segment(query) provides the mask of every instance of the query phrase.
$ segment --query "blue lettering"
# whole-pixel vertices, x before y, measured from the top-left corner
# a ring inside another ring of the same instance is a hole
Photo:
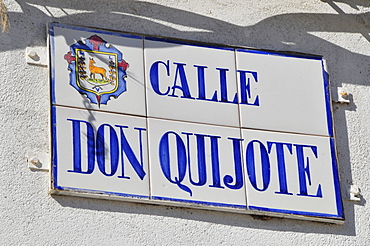
[[[232,140],[233,144],[234,162],[235,176],[235,184],[231,184],[234,180],[232,176],[228,175],[227,174],[224,178],[224,182],[227,187],[231,189],[240,189],[243,185],[243,176],[242,167],[241,148],[241,141],[243,141],[243,139],[231,138],[227,138],[231,140]]]
[[[106,176],[113,176],[116,172],[117,170],[119,157],[118,140],[116,133],[113,127],[108,124],[104,124],[100,125],[97,131],[96,151],[97,159],[98,166],[100,171]],[[108,127],[110,134],[110,147],[109,145],[110,151],[110,173],[107,173],[105,169],[105,154],[106,148],[105,144],[104,129],[106,127]]]
[[[146,174],[144,170],[143,153],[142,132],[147,130],[143,128],[135,128],[133,129],[138,130],[139,135],[140,157],[140,161],[139,161],[129,143],[124,133],[124,129],[129,127],[127,126],[114,125],[120,129],[121,141],[121,149],[122,171],[122,175],[117,177],[122,178],[130,179],[130,177],[124,175],[124,154],[126,154],[127,158],[129,161],[131,165],[141,180],[143,180]]]
[[[163,94],[160,90],[159,79],[159,64],[163,64],[165,66],[166,70],[167,76],[170,76],[170,72],[169,61],[168,59],[166,64],[162,61],[157,61],[153,63],[150,69],[150,80],[153,90],[158,94],[163,96],[168,94],[170,90],[170,89],[169,85],[167,89]]]
[[[205,79],[205,68],[209,68],[206,66],[201,66],[195,65],[193,66],[197,68],[198,86],[198,100],[209,100],[207,99],[206,98]]]
[[[250,83],[251,79],[252,78],[248,77],[248,74],[252,75],[253,78],[256,83],[258,82],[257,73],[258,72],[239,70],[236,71],[239,72],[240,76],[240,86],[241,100],[241,104],[253,105],[254,106],[259,106],[259,96],[257,95],[253,103],[248,102],[251,98],[252,97],[251,92],[251,87]],[[248,78],[248,83],[247,80],[247,76]]]
[[[296,195],[302,196],[319,197],[323,197],[322,194],[321,184],[318,185],[318,187],[316,195],[310,195],[308,194],[306,177],[307,177],[308,183],[311,187],[311,179],[310,168],[309,164],[310,160],[309,157],[306,157],[306,164],[305,161],[304,148],[308,148],[311,149],[315,157],[318,158],[317,147],[317,146],[306,145],[294,144],[294,145],[296,149],[297,155],[298,175],[300,188],[300,193]]]
[[[217,68],[215,69],[219,70],[220,83],[221,99],[220,101],[222,102],[235,103],[235,104],[238,102],[237,93],[235,93],[234,100],[235,101],[231,102],[228,100],[227,85],[226,72],[230,70],[229,69],[223,68]]]
[[[192,197],[192,192],[190,188],[181,183],[183,181],[186,174],[187,163],[186,158],[186,151],[185,146],[180,136],[176,132],[170,131],[164,134],[160,140],[159,147],[159,155],[160,165],[163,173],[167,180],[176,185],[181,189],[189,193]],[[178,174],[173,181],[171,178],[170,161],[169,135],[172,134],[176,137],[177,157]]]
[[[90,174],[94,171],[95,163],[95,143],[94,130],[90,123],[86,121],[70,119],[66,119],[72,122],[73,146],[73,170],[68,170],[68,172],[73,172],[85,174]],[[87,170],[85,171],[82,170],[81,159],[81,136],[80,132],[81,132],[80,126],[82,122],[86,125],[87,131],[86,138],[87,136],[87,151],[88,161]]]
[[[139,161],[129,143],[125,135],[124,130],[127,126],[115,125],[120,129],[121,137],[121,146],[119,146],[118,139],[116,132],[112,126],[108,124],[101,124],[97,130],[96,137],[96,142],[94,135],[94,128],[89,122],[81,120],[67,119],[67,120],[72,122],[72,131],[73,137],[72,141],[73,147],[73,170],[68,170],[68,172],[74,172],[84,174],[89,174],[93,173],[95,166],[95,157],[100,172],[106,176],[113,176],[117,172],[119,160],[119,147],[121,147],[122,171],[122,175],[117,177],[131,179],[124,173],[124,154],[126,155],[131,165],[141,180],[143,180],[146,174],[144,170],[144,165],[142,132],[147,129],[141,128],[133,128],[138,131],[140,152],[140,161]],[[81,126],[82,124],[86,125],[87,155],[88,159],[87,170],[82,170],[81,145]],[[106,153],[109,153],[110,172],[106,170]],[[106,142],[106,129],[109,136],[109,143]]]
[[[278,172],[279,180],[280,191],[274,193],[280,194],[293,195],[293,193],[289,193],[288,190],[287,182],[286,169],[285,161],[284,146],[286,146],[289,151],[289,152],[292,156],[292,144],[288,143],[276,142],[267,142],[268,149],[268,153],[270,154],[274,143],[276,147],[277,159]]]
[[[191,96],[188,84],[187,79],[185,72],[184,66],[186,66],[186,64],[173,62],[176,66],[177,64],[174,81],[174,85],[172,87],[172,94],[168,95],[170,96],[177,97],[177,95],[175,95],[175,89],[177,89],[181,90],[183,95],[182,94],[181,98],[186,98],[195,99],[192,97]],[[179,78],[181,86],[177,85],[176,84],[179,76]]]
[[[167,76],[170,76],[170,61],[168,60],[165,62],[161,61],[157,61],[152,64],[150,68],[149,75],[151,85],[155,93],[162,96],[167,95],[167,96],[210,101],[238,104],[238,93],[234,93],[234,97],[231,102],[228,97],[228,89],[227,76],[228,68],[215,68],[219,71],[220,95],[218,95],[218,91],[216,89],[210,98],[207,98],[206,82],[205,77],[205,69],[209,67],[202,65],[193,65],[193,67],[197,69],[197,74],[198,96],[197,98],[192,97],[186,73],[185,69],[186,63],[172,62],[176,67],[173,84],[172,87],[168,86],[164,92],[160,90],[159,65],[161,64],[165,67]],[[258,94],[252,99],[251,82],[258,83],[258,76],[257,72],[251,71],[237,70],[237,73],[239,73],[241,102],[239,103],[255,106],[259,106],[260,104]]]
[[[190,141],[189,137],[194,133],[190,133],[182,132],[183,135],[184,133],[187,137],[187,150],[188,156],[189,176],[189,180],[191,184],[198,186],[202,186],[206,183],[207,179],[206,169],[206,165],[205,144],[205,135],[198,134],[194,134],[196,136],[197,148],[197,157],[198,177],[198,182],[195,182],[192,177],[191,164]]]
[[[213,184],[209,186],[211,187],[220,188],[225,188],[221,186],[220,173],[219,159],[218,144],[218,139],[222,137],[218,136],[207,136],[210,137],[211,143],[211,156],[212,172]]]
[[[248,143],[246,151],[246,163],[248,176],[251,183],[254,188],[259,191],[265,191],[268,187],[270,183],[270,163],[268,153],[263,143],[258,140],[253,140]],[[262,171],[263,187],[258,189],[255,167],[254,142],[255,143],[257,143],[260,147],[261,163],[262,167]]]

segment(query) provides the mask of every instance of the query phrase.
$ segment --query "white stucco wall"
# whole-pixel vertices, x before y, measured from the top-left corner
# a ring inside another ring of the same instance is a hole
[[[298,0],[253,1],[237,0],[153,0],[149,1],[119,0],[102,1],[92,0],[75,1],[69,0],[6,0],[10,21],[10,32],[0,34],[0,75],[0,132],[1,136],[0,161],[0,245],[232,245],[370,245],[370,209],[367,201],[370,194],[370,68],[370,2],[365,0],[342,0],[338,1]],[[48,195],[49,173],[28,170],[24,156],[26,152],[49,152],[49,85],[47,68],[29,65],[25,61],[25,48],[36,46],[46,46],[46,24],[51,21],[123,31],[217,43],[274,50],[293,51],[323,55],[327,61],[332,87],[344,87],[350,94],[351,104],[333,104],[344,209],[346,220],[343,225],[339,225],[275,218],[268,220],[259,220],[247,215],[92,199]],[[347,189],[352,182],[362,189],[362,202],[348,201]]]

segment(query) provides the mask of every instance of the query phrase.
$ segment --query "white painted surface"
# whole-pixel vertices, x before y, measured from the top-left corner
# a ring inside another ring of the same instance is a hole
[[[367,13],[370,7],[366,1],[354,1],[352,5],[341,2],[330,2],[298,0],[260,2],[256,1],[184,1],[160,0],[143,2],[135,1],[124,2],[118,1],[101,2],[92,0],[75,2],[55,1],[39,2],[27,1],[4,1],[8,8],[11,25],[11,32],[0,34],[1,39],[0,48],[2,55],[0,70],[2,77],[0,112],[2,116],[0,120],[2,141],[0,155],[2,161],[0,167],[1,178],[0,217],[3,227],[0,233],[0,242],[5,245],[71,245],[75,244],[90,245],[106,244],[115,245],[207,245],[214,244],[239,245],[367,245],[370,240],[369,225],[370,212],[368,206],[370,171],[369,165],[370,149],[369,74],[369,41],[365,34],[369,32]],[[296,51],[322,55],[327,59],[332,86],[342,87],[351,94],[351,103],[343,105],[334,104],[334,116],[343,196],[349,198],[348,191],[351,183],[355,183],[361,190],[362,200],[357,203],[344,200],[345,225],[334,225],[285,219],[258,220],[246,215],[156,206],[84,198],[47,196],[48,175],[44,172],[31,172],[23,159],[26,152],[49,152],[49,128],[48,124],[49,106],[48,72],[45,68],[28,65],[24,60],[26,46],[46,46],[46,24],[53,21],[119,30],[175,37],[200,41],[249,46],[266,49]]]

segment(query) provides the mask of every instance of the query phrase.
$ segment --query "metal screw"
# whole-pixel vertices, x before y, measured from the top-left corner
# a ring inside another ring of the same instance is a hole
[[[352,184],[350,187],[350,200],[355,201],[361,201],[361,192],[360,188],[356,185]]]
[[[31,158],[30,162],[34,165],[37,166],[40,162],[40,160],[36,157],[32,157],[34,158]]]
[[[347,99],[348,95],[348,93],[343,91],[344,92],[340,92],[340,94],[343,99]]]
[[[34,60],[37,60],[38,56],[39,58],[38,54],[34,51],[30,51],[28,54],[29,57]]]

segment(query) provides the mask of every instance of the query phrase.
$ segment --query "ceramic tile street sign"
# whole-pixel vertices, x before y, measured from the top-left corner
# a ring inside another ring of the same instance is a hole
[[[319,56],[294,54],[209,45],[87,28],[51,23],[50,27],[52,130],[53,159],[51,193],[112,199],[243,213],[342,223],[344,219],[336,157],[328,81],[323,59]]]

